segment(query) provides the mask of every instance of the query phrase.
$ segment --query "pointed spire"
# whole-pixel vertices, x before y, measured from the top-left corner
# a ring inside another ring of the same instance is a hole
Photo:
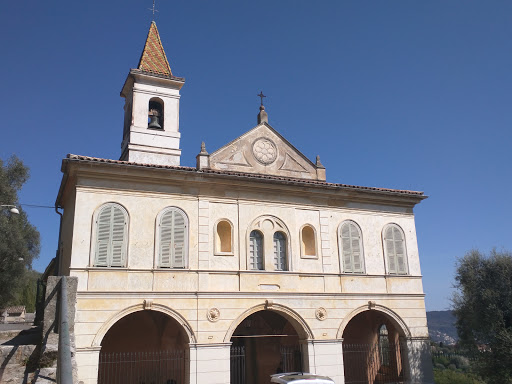
[[[159,74],[167,76],[172,76],[171,69],[161,42],[156,23],[152,21],[144,48],[138,65],[138,69],[147,72]]]
[[[201,149],[200,153],[196,156],[196,167],[199,171],[201,169],[205,169],[209,168],[209,155],[206,149],[204,141],[201,144]]]
[[[316,167],[319,168],[325,168],[322,164],[320,160],[320,156],[318,154],[316,157]]]
[[[206,150],[205,143],[204,140],[201,144],[201,149],[200,154],[204,154],[208,155],[208,152]]]

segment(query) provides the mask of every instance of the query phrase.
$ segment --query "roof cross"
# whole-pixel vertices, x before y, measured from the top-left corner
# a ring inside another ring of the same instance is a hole
[[[263,98],[266,97],[262,92],[262,91],[259,92],[261,93],[256,96],[259,96],[261,99],[261,106],[263,106]]]
[[[155,0],[153,0],[153,4],[152,8],[148,8],[148,10],[152,11],[153,15],[153,22],[155,17],[155,12],[159,12],[155,7]]]

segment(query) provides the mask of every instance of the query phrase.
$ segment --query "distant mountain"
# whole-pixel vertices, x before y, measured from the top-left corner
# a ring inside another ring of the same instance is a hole
[[[444,344],[451,345],[456,344],[458,339],[457,333],[455,325],[455,317],[452,311],[447,310],[445,311],[431,311],[427,312],[427,318],[430,338],[436,342],[443,342]]]

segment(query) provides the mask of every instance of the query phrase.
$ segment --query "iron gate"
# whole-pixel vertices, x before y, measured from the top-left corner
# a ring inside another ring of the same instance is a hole
[[[404,383],[402,351],[399,344],[388,343],[384,345],[374,344],[343,344],[343,354],[345,377],[345,384],[365,384]]]
[[[302,372],[302,357],[301,353],[300,346],[285,346],[281,345],[280,348],[281,355],[282,367],[283,372]]]
[[[98,380],[98,384],[185,384],[186,366],[186,355],[185,350],[167,350],[169,351],[141,352],[100,353]]]
[[[246,384],[246,373],[245,346],[231,346],[230,355],[230,384]],[[279,369],[283,372],[295,372],[302,371],[302,357],[300,345],[295,345],[287,346],[281,345],[280,350],[281,360]]]
[[[230,355],[230,384],[245,384],[246,379],[245,360],[245,346],[231,346]]]

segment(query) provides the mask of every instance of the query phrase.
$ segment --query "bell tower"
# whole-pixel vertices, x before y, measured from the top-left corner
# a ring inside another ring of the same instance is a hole
[[[151,24],[143,51],[136,69],[131,69],[121,91],[121,97],[125,98],[123,139],[121,145],[122,151],[120,160],[147,164],[164,165],[180,165],[180,153],[179,110],[180,90],[186,79],[173,76],[154,20]]]

